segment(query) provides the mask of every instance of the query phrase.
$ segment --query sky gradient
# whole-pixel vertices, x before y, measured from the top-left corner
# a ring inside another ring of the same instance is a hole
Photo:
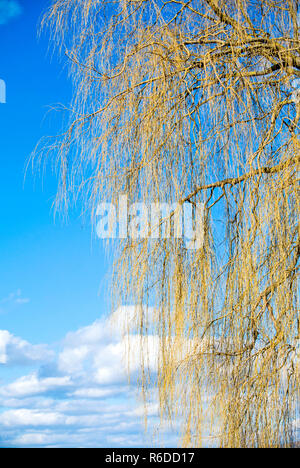
[[[25,171],[31,153],[40,139],[60,132],[62,115],[51,108],[60,103],[67,104],[71,96],[71,89],[63,62],[49,52],[49,37],[44,33],[38,40],[37,33],[39,21],[49,2],[45,0],[0,0],[0,37],[1,47],[0,78],[6,82],[6,104],[0,104],[0,194],[1,200],[0,251],[1,264],[0,275],[0,447],[110,447],[153,446],[155,442],[152,436],[158,423],[156,401],[149,408],[150,427],[148,434],[144,434],[141,402],[136,401],[136,387],[129,388],[122,358],[123,352],[122,338],[109,326],[109,304],[106,279],[110,266],[101,243],[92,238],[90,226],[84,223],[76,211],[71,212],[68,223],[54,217],[52,207],[56,190],[56,176],[48,170],[43,177],[33,175],[31,170]],[[164,446],[175,446],[177,439],[173,433],[167,431]]]

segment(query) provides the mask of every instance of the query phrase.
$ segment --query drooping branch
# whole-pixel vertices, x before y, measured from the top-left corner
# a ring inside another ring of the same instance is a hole
[[[263,167],[249,172],[238,177],[229,178],[221,180],[208,184],[198,187],[190,194],[180,201],[181,205],[182,204],[189,201],[194,197],[201,191],[213,189],[218,188],[223,188],[228,185],[234,186],[250,179],[256,176],[267,174],[271,175],[279,172],[286,168],[297,164],[300,160],[300,155],[298,155],[286,161],[284,161],[275,166],[271,167]]]

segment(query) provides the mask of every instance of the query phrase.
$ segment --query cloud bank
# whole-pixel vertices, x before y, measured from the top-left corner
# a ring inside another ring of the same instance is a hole
[[[111,321],[100,319],[89,325],[67,334],[59,346],[35,345],[13,335],[6,330],[0,330],[0,368],[5,368],[7,374],[17,368],[22,373],[7,381],[0,381],[0,447],[152,447],[156,446],[175,447],[180,444],[178,427],[172,429],[164,428],[162,437],[158,439],[155,435],[160,424],[157,401],[154,390],[148,408],[148,432],[144,433],[144,405],[137,397],[136,378],[138,374],[141,345],[148,345],[150,367],[155,375],[158,341],[155,335],[146,338],[146,344],[138,334],[130,336],[131,347],[128,351],[126,338],[110,326]],[[118,309],[112,320],[118,324],[120,330],[125,317],[134,318],[134,308],[127,308]],[[125,356],[127,352],[131,353],[131,386],[128,382]],[[300,432],[299,420],[294,420],[294,428]],[[208,441],[208,445],[214,442]]]
[[[58,350],[45,345],[33,345],[12,335],[6,330],[0,331],[0,367],[4,366],[8,369],[18,366],[31,365],[30,373],[24,368],[23,375],[10,381],[0,383],[0,446],[5,447],[133,447],[162,445],[166,447],[178,445],[177,433],[166,429],[164,437],[158,441],[153,435],[160,423],[158,416],[158,406],[154,396],[148,407],[148,416],[149,430],[145,435],[143,419],[144,410],[143,403],[137,399],[137,388],[134,383],[139,364],[137,358],[132,360],[132,384],[128,383],[125,355],[126,349],[126,339],[116,333],[107,320],[101,319],[88,326],[66,335]],[[152,353],[150,360],[154,371],[157,342],[153,336],[149,342]],[[135,357],[139,355],[140,338],[136,335],[132,353]],[[121,315],[131,310],[122,308],[117,315]]]
[[[6,330],[0,330],[0,365],[29,365],[38,362],[42,362],[50,358],[53,354],[46,345],[32,345],[24,340],[14,336]]]

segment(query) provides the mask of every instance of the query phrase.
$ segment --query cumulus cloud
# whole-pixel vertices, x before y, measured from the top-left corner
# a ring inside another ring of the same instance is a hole
[[[157,396],[153,388],[151,400],[147,407],[148,421],[148,433],[144,433],[144,403],[137,400],[137,390],[136,383],[142,350],[147,350],[147,360],[154,375],[157,367],[158,345],[158,337],[154,335],[142,338],[134,328],[136,310],[132,307],[123,307],[113,314],[112,320],[119,328],[111,327],[111,320],[101,319],[76,331],[68,333],[59,346],[34,345],[14,336],[7,331],[0,331],[0,361],[3,367],[8,367],[15,363],[36,366],[10,382],[0,382],[0,443],[7,447],[128,447],[154,446],[176,447],[178,443],[178,426],[171,430],[164,426],[163,431],[164,437],[158,440],[153,438],[161,424],[158,414]],[[131,377],[129,386],[126,363],[129,355],[131,363]],[[194,348],[195,344],[191,339],[186,344],[188,352]],[[121,326],[129,320],[131,331]],[[299,419],[294,424],[294,429],[299,431]],[[154,311],[147,310],[149,316],[153,316]],[[127,333],[130,333],[129,348]],[[208,446],[213,442],[207,441]]]
[[[0,384],[0,440],[5,446],[22,447],[117,447],[152,446],[156,444],[152,436],[160,423],[155,395],[148,408],[148,423],[149,431],[145,435],[143,422],[144,406],[136,401],[137,391],[135,384],[141,350],[141,346],[148,344],[150,350],[150,362],[154,372],[158,345],[156,336],[150,337],[146,344],[137,333],[131,336],[131,350],[128,349],[126,335],[112,328],[110,320],[101,319],[76,331],[68,333],[58,349],[49,350],[46,346],[34,346],[4,331],[0,332],[0,360],[5,367],[14,362],[23,363],[36,363],[36,369],[8,383]],[[119,324],[124,320],[124,315],[134,315],[134,308],[122,308],[113,315]],[[163,446],[176,446],[177,438],[176,433],[167,431]],[[126,365],[128,351],[132,358],[132,378],[129,386]]]
[[[0,395],[12,398],[18,398],[40,394],[48,393],[54,390],[56,391],[70,387],[72,384],[70,377],[66,376],[62,377],[52,377],[41,379],[34,373],[27,376],[23,376],[7,386],[3,386],[0,390]]]
[[[293,421],[293,427],[298,430],[300,431],[300,419],[297,419]]]
[[[158,339],[156,336],[142,337],[137,334],[126,335],[116,330],[125,331],[124,327],[129,317],[129,323],[133,322],[134,314],[134,307],[122,307],[113,314],[112,318],[106,321],[102,320],[98,320],[91,325],[83,328],[73,333],[69,333],[64,341],[63,349],[58,357],[58,367],[59,371],[67,374],[78,375],[86,373],[89,368],[89,374],[98,385],[108,385],[126,381],[127,377],[127,363],[129,357],[131,377],[138,371],[140,364],[142,349],[147,355],[147,361],[151,370],[155,371],[158,352]]]
[[[6,330],[0,330],[0,365],[28,365],[37,362],[43,362],[52,357],[53,353],[46,345],[32,345],[26,341],[14,336]]]
[[[6,24],[7,23],[12,19],[15,17],[19,16],[22,12],[22,8],[20,2],[17,0],[0,0],[0,25]]]

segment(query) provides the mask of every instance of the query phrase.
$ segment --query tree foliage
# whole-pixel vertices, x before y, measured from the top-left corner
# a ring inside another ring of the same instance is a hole
[[[196,251],[188,250],[182,240],[125,239],[120,242],[115,265],[114,302],[137,304],[135,323],[141,336],[158,335],[160,344],[156,380],[162,417],[182,421],[183,444],[197,446],[207,442],[202,438],[208,434],[222,447],[265,447],[291,444],[294,436],[292,420],[296,418],[299,389],[299,305],[298,300],[299,246],[299,184],[300,53],[298,2],[293,0],[184,0],[154,1],[56,0],[45,19],[63,52],[67,54],[74,91],[69,124],[64,134],[42,150],[42,155],[52,154],[60,173],[58,205],[64,205],[74,196],[82,195],[85,204],[94,214],[99,200],[116,201],[120,193],[126,193],[131,201],[204,203],[206,208],[204,246]],[[153,377],[148,370],[149,348],[141,357],[142,385],[145,392]]]

